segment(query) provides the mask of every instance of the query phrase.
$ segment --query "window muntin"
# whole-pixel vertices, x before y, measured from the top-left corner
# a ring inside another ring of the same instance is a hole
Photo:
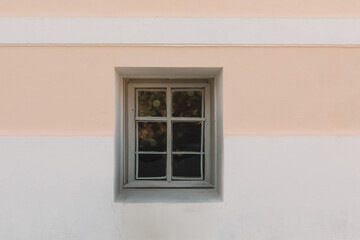
[[[129,111],[128,124],[129,128],[128,135],[129,144],[128,149],[128,182],[131,186],[140,187],[210,187],[211,170],[212,166],[209,154],[210,142],[210,130],[209,126],[211,114],[210,87],[209,83],[152,83],[150,81],[145,83],[128,83],[128,101]]]

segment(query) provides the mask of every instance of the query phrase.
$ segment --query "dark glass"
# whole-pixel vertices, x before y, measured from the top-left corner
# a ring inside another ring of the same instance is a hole
[[[202,99],[202,91],[173,91],[172,94],[172,116],[175,117],[201,117]]]
[[[201,152],[201,122],[173,122],[173,136],[173,147],[172,145],[173,151],[184,151]]]
[[[138,165],[139,163],[138,170],[138,177],[161,177],[166,176],[166,154],[139,154],[138,159]]]
[[[159,151],[163,152],[166,151],[167,139],[166,141],[167,130],[166,123],[164,122],[138,122],[138,129],[139,147],[139,151]]]
[[[166,116],[166,92],[164,91],[138,91],[138,107],[137,105],[138,112],[138,116],[141,117],[162,117]]]
[[[174,154],[173,157],[172,168],[173,166],[173,177],[183,178],[197,178],[201,177],[201,155],[199,154]]]

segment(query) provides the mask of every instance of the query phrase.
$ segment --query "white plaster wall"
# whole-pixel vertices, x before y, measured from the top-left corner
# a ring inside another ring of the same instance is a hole
[[[113,198],[114,158],[113,137],[59,137],[57,138],[0,138],[0,239],[41,239],[87,239],[125,240],[140,239],[238,239],[243,240],[274,239],[281,240],[300,239],[335,240],[339,239],[360,240],[360,137],[231,137],[225,139],[224,179],[224,202],[211,203],[114,203]]]

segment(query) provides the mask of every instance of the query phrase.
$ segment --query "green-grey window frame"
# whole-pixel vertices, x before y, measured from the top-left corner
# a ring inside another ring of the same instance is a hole
[[[213,116],[214,118],[214,99],[212,85],[208,79],[127,79],[126,90],[126,107],[125,111],[126,115],[126,149],[124,171],[125,180],[124,183],[124,188],[214,188],[215,170],[214,168],[216,159],[211,153],[211,149],[215,147],[215,142],[212,138],[214,125]],[[173,153],[171,149],[171,121],[201,121],[203,125],[202,129],[202,134],[203,146],[201,155],[205,157],[201,160],[205,167],[202,178],[198,180],[194,179],[175,179],[171,177],[172,167],[172,162],[171,158]],[[162,181],[145,179],[140,179],[136,177],[136,169],[137,165],[136,152],[136,121],[149,121],[147,120],[167,122],[167,151],[166,149],[167,158],[166,181]],[[200,89],[203,91],[203,115],[199,118],[192,117],[188,118],[171,117],[171,90],[198,90]],[[137,91],[142,90],[158,90],[160,89],[167,92],[166,104],[167,112],[166,117],[141,117],[137,116]]]

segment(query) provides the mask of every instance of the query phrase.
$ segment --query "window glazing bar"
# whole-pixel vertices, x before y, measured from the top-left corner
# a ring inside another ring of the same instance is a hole
[[[204,152],[172,152],[172,154],[204,154]]]
[[[156,152],[142,151],[138,151],[134,153],[139,154],[167,154],[167,152]]]
[[[144,122],[149,121],[160,121],[164,122],[167,121],[167,117],[136,117],[135,120],[138,121]]]
[[[195,121],[193,122],[198,121],[203,121],[207,120],[204,118],[188,117],[172,117],[171,120],[174,121]]]
[[[167,168],[166,173],[168,182],[171,182],[172,172],[172,158],[171,154],[172,150],[172,133],[171,114],[172,116],[171,109],[171,105],[172,97],[170,85],[167,85],[166,94],[166,99],[167,119],[167,166],[166,164]]]

